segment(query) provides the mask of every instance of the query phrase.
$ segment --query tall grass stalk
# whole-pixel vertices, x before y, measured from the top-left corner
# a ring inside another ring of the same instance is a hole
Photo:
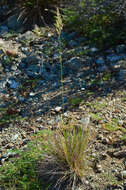
[[[89,163],[87,153],[88,146],[90,138],[91,138],[90,127],[85,128],[84,126],[79,126],[77,129],[75,122],[73,123],[65,124],[64,117],[63,118],[64,110],[64,96],[63,75],[63,59],[62,61],[63,46],[61,37],[61,33],[63,28],[62,17],[61,17],[59,9],[57,7],[56,21],[55,28],[56,26],[56,31],[58,35],[59,51],[60,57],[59,55],[61,83],[62,105],[61,124],[59,130],[58,128],[53,136],[51,152],[52,156],[51,155],[51,160],[47,158],[46,163],[48,166],[46,167],[47,171],[43,171],[43,173],[47,174],[48,178],[50,174],[54,174],[54,181],[56,181],[56,186],[60,186],[60,184],[68,183],[67,188],[68,186],[74,190],[79,181],[82,179],[89,169]],[[53,162],[55,166],[51,171],[48,171],[49,165]],[[55,175],[59,175],[59,177],[57,181],[56,179]]]
[[[60,57],[59,55],[60,69],[60,73],[61,87],[62,101],[62,110],[61,119],[63,123],[64,106],[64,93],[63,78],[63,69],[62,54],[63,51],[62,46],[61,33],[63,28],[63,24],[61,16],[59,9],[60,8],[57,8],[56,21],[55,25],[57,34],[58,34],[59,51]]]

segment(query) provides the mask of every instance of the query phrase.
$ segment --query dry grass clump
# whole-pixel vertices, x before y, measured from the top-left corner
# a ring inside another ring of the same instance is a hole
[[[53,188],[54,189],[58,188],[61,190],[67,189],[74,190],[77,185],[81,182],[85,175],[89,172],[90,166],[90,161],[88,155],[88,148],[89,142],[91,139],[91,131],[90,127],[85,128],[82,126],[76,126],[76,124],[73,125],[70,123],[66,125],[62,123],[61,129],[57,129],[49,140],[50,152],[49,154],[45,154],[43,161],[39,164],[39,169],[38,167],[40,178],[45,181],[49,184],[51,184],[51,189]]]

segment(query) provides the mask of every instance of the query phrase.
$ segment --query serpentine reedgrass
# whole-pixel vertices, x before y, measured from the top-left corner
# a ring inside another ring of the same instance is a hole
[[[60,8],[57,8],[56,21],[55,25],[56,31],[58,35],[59,50],[59,54],[60,54],[59,58],[60,66],[60,74],[61,86],[62,100],[62,110],[61,119],[63,123],[64,106],[64,93],[63,78],[63,68],[62,57],[62,53],[63,51],[62,46],[61,33],[63,29],[63,24],[61,16],[59,9]]]

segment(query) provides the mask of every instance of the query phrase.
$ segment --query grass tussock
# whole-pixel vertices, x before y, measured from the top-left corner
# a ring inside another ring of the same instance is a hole
[[[91,131],[90,127],[84,128],[83,126],[79,126],[68,124],[67,125],[63,124],[62,124],[61,128],[56,130],[50,140],[50,152],[49,154],[45,154],[45,156],[43,160],[39,165],[39,172],[40,178],[48,183],[51,183],[53,188],[67,189],[71,189],[74,190],[77,185],[81,182],[84,177],[89,171],[90,167],[90,163],[88,155],[88,148],[89,142],[91,138]]]

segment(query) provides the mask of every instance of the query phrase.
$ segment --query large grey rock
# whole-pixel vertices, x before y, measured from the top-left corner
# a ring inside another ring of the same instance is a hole
[[[79,46],[79,43],[78,42],[74,40],[70,40],[68,44],[68,45],[72,48]]]
[[[126,170],[124,170],[120,172],[122,178],[124,179],[125,178],[126,180]]]
[[[36,65],[29,65],[27,69],[26,68],[27,75],[34,78],[35,77],[39,75],[40,67]]]
[[[35,65],[29,65],[27,69],[27,71],[38,72],[39,72],[40,68],[39,66]]]
[[[34,55],[29,55],[31,56],[27,56],[27,57],[24,61],[26,62],[24,63],[31,64],[35,64],[39,63],[40,60],[38,56]]]
[[[9,17],[7,21],[7,25],[9,29],[16,30],[16,31],[22,27],[23,27],[23,20],[17,18],[19,17],[17,15],[13,15]]]
[[[98,72],[105,72],[105,73],[109,71],[109,69],[107,65],[102,65],[97,68]]]
[[[81,66],[81,61],[79,57],[72,57],[68,62],[69,66],[72,71],[78,71]]]
[[[13,79],[9,79],[8,81],[9,87],[13,89],[16,89],[21,85]]]
[[[111,54],[106,57],[107,59],[107,61],[112,62],[116,62],[122,59],[122,57],[118,55],[114,54]]]
[[[122,45],[118,45],[116,48],[116,52],[118,53],[121,53],[125,51],[126,47],[124,44],[120,44]]]
[[[123,80],[121,81],[126,80],[126,68],[125,70],[121,69],[119,73],[119,80]]]
[[[121,65],[120,66],[119,62],[115,63],[111,63],[110,66],[110,67],[113,72],[120,71]]]
[[[35,35],[32,31],[28,31],[23,34],[19,36],[19,40],[23,40],[26,41],[24,40],[31,41],[35,39]]]
[[[126,60],[120,60],[119,62],[121,69],[126,69]]]
[[[90,54],[92,55],[96,55],[94,54],[98,53],[99,50],[97,49],[99,48],[93,47],[91,48],[90,49]]]

